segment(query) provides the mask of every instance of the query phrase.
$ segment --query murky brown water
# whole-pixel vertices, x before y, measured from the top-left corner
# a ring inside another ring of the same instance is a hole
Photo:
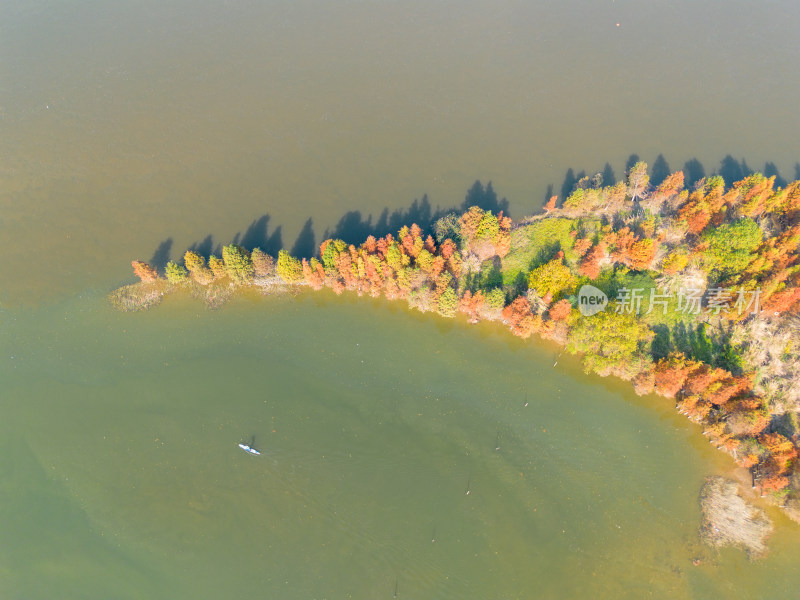
[[[103,304],[103,293],[128,279],[130,258],[149,259],[163,241],[172,239],[172,257],[208,236],[223,244],[267,214],[250,237],[291,248],[309,217],[316,242],[350,210],[376,221],[382,209],[405,209],[426,193],[433,207],[459,205],[474,180],[491,181],[518,217],[540,206],[551,184],[559,192],[567,169],[595,171],[609,161],[619,178],[631,152],[651,161],[662,152],[674,169],[695,156],[710,173],[728,153],[757,169],[770,160],[789,179],[800,156],[794,123],[800,9],[793,3],[691,2],[369,2],[8,2],[0,8],[0,350],[3,416],[0,455],[0,591],[7,598],[215,598],[254,593],[277,598],[381,598],[432,598],[633,597],[793,597],[799,528],[780,519],[770,559],[753,565],[731,550],[695,568],[698,490],[705,475],[731,466],[663,401],[635,398],[627,387],[584,377],[575,363],[555,360],[549,348],[518,343],[493,329],[409,315],[400,306],[320,296],[273,300],[243,299],[214,314],[181,299],[139,316],[114,314]],[[241,454],[235,443],[255,433],[264,457]]]
[[[130,257],[149,258],[162,240],[174,239],[174,254],[209,234],[223,244],[264,214],[269,215],[268,236],[280,226],[281,240],[290,249],[309,216],[317,239],[349,210],[377,216],[384,207],[403,208],[426,193],[434,206],[456,206],[474,180],[492,181],[518,217],[540,206],[550,184],[559,192],[568,168],[593,172],[609,161],[619,178],[631,152],[651,162],[662,152],[674,169],[696,156],[710,173],[727,153],[757,169],[770,160],[790,179],[798,156],[795,110],[798,6],[789,0],[764,6],[749,2],[619,2],[601,2],[376,2],[113,2],[6,2],[0,20],[0,227],[6,259],[0,265],[3,302],[33,301],[121,280]],[[31,250],[48,257],[47,277],[28,263]]]

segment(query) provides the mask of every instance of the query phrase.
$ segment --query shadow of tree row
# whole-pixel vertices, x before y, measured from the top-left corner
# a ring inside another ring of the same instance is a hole
[[[318,243],[325,239],[338,238],[350,244],[360,244],[370,235],[381,237],[390,233],[395,234],[402,226],[416,223],[429,234],[435,221],[452,211],[463,212],[471,206],[478,206],[483,209],[509,214],[509,201],[505,198],[499,198],[490,181],[485,185],[476,180],[466,193],[464,201],[458,206],[434,209],[426,195],[414,200],[409,207],[391,211],[386,207],[377,217],[357,211],[347,211],[332,228],[326,228],[322,236],[317,239],[312,216],[307,219],[293,244],[287,247],[283,242],[282,225],[270,229],[271,216],[267,213],[254,220],[244,231],[237,233],[231,241],[249,250],[258,247],[275,257],[281,249],[287,248],[295,256],[308,258],[318,253]],[[708,175],[721,175],[727,186],[753,173],[745,159],[736,160],[730,154],[724,157],[716,170],[708,172],[697,158],[684,162],[685,186],[689,188]],[[588,178],[590,185],[614,185],[618,180],[610,163],[606,162],[603,170],[590,176],[583,170],[576,172],[572,167],[567,170],[559,191],[561,202],[571,194],[582,179]],[[657,186],[673,171],[663,154],[659,154],[650,167],[650,182]],[[221,255],[222,242],[215,242],[213,234],[209,234],[204,238],[190,245],[189,249],[207,257],[211,254]],[[162,271],[172,256],[173,239],[169,238],[160,243],[149,262]],[[767,161],[761,171],[765,176],[776,176],[776,186],[783,187],[788,182],[779,172],[775,163]],[[630,154],[625,165],[625,173],[641,158],[636,154]],[[554,185],[547,186],[543,204],[554,194]],[[794,179],[800,179],[800,163],[795,163]]]
[[[718,175],[722,176],[727,186],[743,179],[756,171],[749,166],[744,158],[737,160],[729,154],[722,159],[718,168],[708,173],[701,162],[695,158],[686,161],[682,167],[674,170],[683,170],[685,178],[685,186],[690,189],[700,180],[711,175]],[[569,168],[566,173],[560,189],[560,198],[562,202],[575,190],[581,180],[588,177],[589,183],[603,185],[614,185],[618,180],[610,163],[606,162],[604,168],[599,172],[589,175],[583,170],[576,172],[573,168]],[[673,171],[663,154],[659,154],[650,165],[650,181],[652,185],[656,186],[663,182]],[[768,177],[775,176],[775,187],[785,187],[788,182],[780,173],[775,163],[768,160],[760,172]],[[642,159],[635,153],[629,156],[625,164],[625,174],[629,171],[631,167]],[[549,185],[544,197],[545,203],[554,193],[554,185]],[[793,180],[800,179],[800,161],[794,167]]]
[[[314,232],[313,217],[307,219],[293,244],[288,249],[293,256],[308,258],[318,254],[318,244],[323,240],[331,238],[341,239],[350,244],[360,245],[369,235],[382,237],[390,233],[395,234],[402,226],[416,223],[430,234],[434,223],[440,218],[451,212],[462,212],[473,205],[496,214],[501,211],[508,215],[509,203],[506,198],[499,198],[490,181],[485,185],[478,180],[468,190],[463,202],[458,206],[434,209],[426,194],[420,199],[415,199],[409,207],[391,211],[386,207],[375,219],[372,214],[365,215],[360,211],[347,211],[332,228],[326,228],[319,240]],[[281,249],[288,248],[284,245],[281,224],[270,231],[270,214],[265,214],[252,222],[243,232],[236,233],[230,243],[238,244],[249,250],[258,247],[275,257]],[[172,258],[173,238],[167,238],[158,245],[148,263],[162,271]],[[222,243],[215,241],[212,233],[190,245],[188,249],[206,257],[221,254]]]
[[[664,324],[653,325],[653,330],[655,334],[651,348],[653,358],[657,360],[668,357],[671,352],[678,351],[691,358],[726,370],[736,375],[742,375],[742,364],[741,351],[732,342],[730,329],[726,330],[720,327],[712,330],[704,322],[696,325],[680,322],[671,326]]]

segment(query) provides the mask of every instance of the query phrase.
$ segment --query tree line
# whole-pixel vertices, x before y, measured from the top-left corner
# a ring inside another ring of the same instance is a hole
[[[797,466],[800,401],[800,355],[800,329],[796,316],[800,307],[800,181],[776,188],[775,178],[755,173],[727,188],[721,176],[707,177],[686,190],[682,171],[674,172],[656,186],[650,185],[647,165],[641,161],[630,168],[625,181],[604,187],[600,176],[580,180],[566,198],[552,197],[539,214],[516,223],[506,216],[476,207],[440,218],[428,233],[416,224],[401,227],[396,235],[370,236],[358,245],[331,238],[320,243],[318,258],[299,259],[282,250],[274,258],[257,248],[250,252],[237,245],[223,246],[220,257],[187,251],[180,262],[169,262],[163,275],[139,260],[131,264],[141,283],[117,291],[117,300],[132,297],[145,285],[161,294],[184,287],[209,290],[250,286],[296,285],[405,300],[413,308],[451,318],[461,314],[470,322],[498,320],[523,339],[535,334],[562,343],[570,352],[582,354],[586,370],[604,376],[613,375],[632,381],[637,392],[675,398],[678,410],[700,424],[711,441],[752,471],[758,486],[796,516],[800,515],[800,471]],[[644,315],[622,310],[624,291],[637,287],[647,290],[695,288],[759,292],[757,313],[727,310],[676,314],[674,301],[665,301],[665,311]],[[588,283],[607,293],[611,301],[606,310],[589,317],[579,312],[577,290]],[[704,352],[677,344],[677,331],[686,329],[710,348]],[[755,334],[771,327],[772,339],[788,340],[783,352]]]

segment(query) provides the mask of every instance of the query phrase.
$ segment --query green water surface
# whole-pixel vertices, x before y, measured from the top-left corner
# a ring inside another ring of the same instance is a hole
[[[130,260],[177,259],[188,246],[208,238],[212,247],[238,238],[275,248],[312,247],[343,220],[363,232],[376,224],[383,210],[403,212],[426,195],[432,209],[460,205],[474,180],[491,181],[516,218],[533,212],[572,175],[611,167],[620,180],[630,153],[652,163],[661,152],[674,170],[695,157],[710,174],[727,154],[760,170],[767,162],[791,179],[800,154],[795,127],[800,8],[796,1],[697,0],[497,0],[252,0],[6,0],[0,11],[0,599],[233,598],[317,599],[754,598],[796,598],[799,527],[777,513],[769,558],[751,564],[738,549],[715,554],[697,544],[699,490],[707,474],[729,473],[733,465],[663,399],[636,397],[626,384],[585,376],[576,360],[545,344],[516,340],[500,327],[409,313],[403,305],[324,293],[275,298],[241,297],[216,312],[179,296],[144,314],[117,314],[104,302],[107,292],[130,279]],[[262,456],[249,456],[236,446],[253,438]]]
[[[413,598],[752,598],[768,589],[773,597],[786,597],[799,578],[790,566],[798,549],[798,527],[779,517],[770,558],[750,564],[738,550],[712,554],[697,543],[698,492],[705,475],[731,467],[663,398],[638,398],[622,384],[581,376],[576,362],[553,348],[520,342],[493,325],[474,326],[406,312],[402,305],[321,294],[289,298],[241,298],[216,313],[179,297],[146,314],[117,314],[93,294],[42,309],[3,313],[2,377],[4,382],[0,485],[0,560],[5,598],[214,598],[248,594],[279,598],[388,598],[392,594]],[[262,456],[249,456],[236,446],[253,436]]]

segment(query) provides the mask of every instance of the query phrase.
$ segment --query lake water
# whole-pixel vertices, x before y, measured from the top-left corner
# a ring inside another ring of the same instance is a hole
[[[243,297],[214,313],[188,298],[175,298],[145,314],[117,314],[103,301],[107,291],[129,280],[129,260],[173,256],[210,235],[214,246],[241,234],[292,249],[309,217],[315,243],[347,213],[374,224],[383,209],[404,210],[426,193],[433,207],[459,205],[474,180],[492,181],[515,217],[534,212],[552,187],[559,192],[567,170],[594,172],[609,162],[619,178],[631,152],[650,162],[661,152],[674,169],[695,157],[712,173],[727,153],[757,169],[769,161],[790,180],[799,156],[794,105],[800,10],[794,2],[538,2],[127,2],[8,2],[0,8],[0,378],[0,595],[9,598],[216,598],[250,594],[276,598],[711,598],[794,597],[800,528],[778,515],[769,558],[750,564],[739,551],[709,552],[697,544],[698,494],[705,475],[728,472],[733,465],[663,399],[637,397],[623,384],[582,375],[579,363],[546,344],[520,342],[492,324],[474,326],[408,312],[399,304],[318,293],[286,298]],[[235,446],[253,437],[263,456],[248,456]]]

